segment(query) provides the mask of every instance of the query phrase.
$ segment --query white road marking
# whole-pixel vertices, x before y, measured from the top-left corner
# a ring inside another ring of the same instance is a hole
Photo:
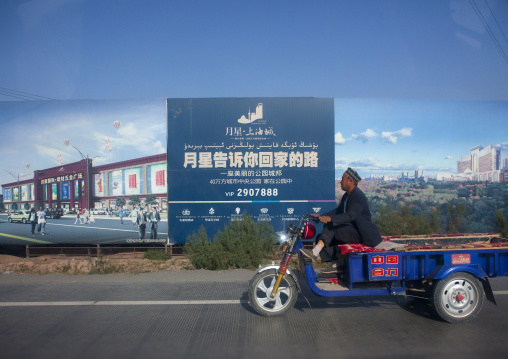
[[[0,302],[0,307],[19,307],[42,306],[128,306],[151,305],[224,305],[248,303],[248,300],[171,300],[167,301],[61,301],[39,302]],[[494,291],[494,295],[508,295],[508,290],[503,291]]]
[[[184,300],[180,301],[68,301],[46,302],[0,302],[0,307],[10,307],[15,306],[19,307],[38,306],[109,306],[142,305],[213,305],[236,304],[246,303],[248,301],[234,300]]]

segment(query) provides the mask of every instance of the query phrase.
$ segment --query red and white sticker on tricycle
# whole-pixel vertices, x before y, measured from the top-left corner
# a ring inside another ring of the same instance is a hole
[[[401,268],[401,264],[400,255],[396,254],[376,254],[370,256],[368,266],[369,276],[369,280],[397,280],[402,278]]]

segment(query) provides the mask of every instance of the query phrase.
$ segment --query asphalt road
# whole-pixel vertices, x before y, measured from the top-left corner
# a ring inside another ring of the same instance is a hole
[[[496,278],[491,280],[498,306],[486,301],[480,315],[469,323],[458,325],[448,324],[432,315],[425,301],[410,300],[405,302],[392,297],[334,298],[318,298],[305,291],[311,307],[301,294],[295,308],[283,317],[265,318],[255,313],[247,302],[248,282],[254,272],[241,270],[221,272],[197,271],[176,271],[137,275],[79,276],[51,275],[45,276],[4,274],[0,276],[0,345],[2,358],[264,358],[419,358],[442,357],[467,358],[506,358],[508,349],[508,278]]]
[[[167,236],[167,221],[164,220],[159,223],[158,240],[150,240],[150,231],[148,228],[143,242],[139,242],[139,236],[138,231],[133,225],[130,218],[124,218],[124,223],[122,226],[119,217],[94,216],[95,222],[88,224],[82,224],[76,223],[76,216],[64,216],[58,219],[47,219],[45,235],[38,234],[31,236],[31,225],[16,222],[10,223],[7,222],[7,214],[0,214],[0,245],[5,244],[27,245],[34,244],[106,244],[117,243],[121,244],[158,243],[165,244]]]

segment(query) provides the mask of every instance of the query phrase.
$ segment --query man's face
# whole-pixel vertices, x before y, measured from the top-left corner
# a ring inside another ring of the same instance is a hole
[[[340,182],[341,188],[343,190],[347,192],[349,191],[351,187],[350,186],[351,180],[347,174],[348,173],[344,173]]]

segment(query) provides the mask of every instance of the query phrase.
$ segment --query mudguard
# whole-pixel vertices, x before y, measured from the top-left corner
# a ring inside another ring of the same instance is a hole
[[[280,266],[275,264],[270,264],[272,265],[266,265],[259,268],[256,272],[256,274],[271,269],[275,269],[276,271],[278,270]],[[286,272],[286,275],[290,275],[294,280],[296,284],[298,291],[302,292],[301,291],[301,288],[297,277],[295,273],[288,268]]]
[[[442,279],[447,277],[451,274],[457,272],[466,272],[471,274],[479,278],[483,278],[487,276],[483,271],[479,265],[473,264],[471,265],[442,265],[436,266],[432,272],[429,276],[429,279]]]

